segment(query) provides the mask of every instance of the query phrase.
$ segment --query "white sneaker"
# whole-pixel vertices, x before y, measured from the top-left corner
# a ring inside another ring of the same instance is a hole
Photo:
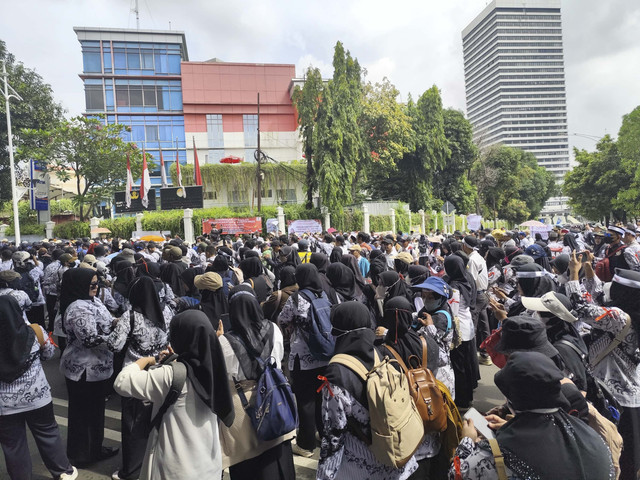
[[[313,456],[313,451],[307,450],[302,448],[297,445],[297,443],[292,443],[292,451],[294,454],[302,457],[309,458]]]
[[[59,480],[74,480],[78,478],[78,472],[76,468],[77,467],[71,467],[73,468],[73,472],[69,474],[70,473],[64,473],[60,475]]]
[[[116,471],[111,475],[111,479],[114,480],[121,480],[119,476],[119,471],[120,470]]]

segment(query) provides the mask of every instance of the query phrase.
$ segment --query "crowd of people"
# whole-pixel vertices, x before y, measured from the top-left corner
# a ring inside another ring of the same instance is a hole
[[[54,479],[78,479],[78,469],[121,453],[121,464],[112,479],[215,479],[227,474],[233,479],[295,479],[294,456],[311,457],[319,447],[317,479],[590,479],[636,479],[640,471],[640,260],[635,225],[586,225],[537,233],[499,229],[424,235],[367,233],[230,236],[216,230],[189,245],[177,237],[161,242],[102,238],[0,245],[0,439],[10,479],[30,479],[32,467],[26,431],[28,425],[45,466]],[[41,363],[57,355],[68,393],[68,427],[65,445],[54,416],[51,390]],[[482,364],[499,366],[494,381],[506,401],[475,421],[459,417],[472,412]],[[121,449],[103,446],[106,397],[121,396]]]

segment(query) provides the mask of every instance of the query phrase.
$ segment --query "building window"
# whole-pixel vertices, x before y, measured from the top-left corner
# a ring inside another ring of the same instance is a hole
[[[229,204],[232,205],[248,205],[248,192],[245,190],[235,190],[228,192]]]
[[[204,199],[207,200],[217,200],[217,192],[213,191],[204,191],[203,196]]]
[[[224,140],[222,119],[222,115],[218,114],[206,115],[208,142],[208,147],[209,149],[207,159],[207,163],[219,163],[224,157]]]
[[[87,111],[96,110],[104,111],[104,100],[103,89],[101,85],[85,85],[85,89],[86,107]]]
[[[278,189],[277,192],[278,203],[296,203],[297,199],[296,190],[294,189]]]
[[[102,63],[99,42],[82,42],[83,66],[83,71],[86,73],[102,73]]]
[[[258,115],[243,115],[243,128],[244,132],[245,154],[245,162],[255,162],[254,154],[257,147],[257,139],[258,119]]]
[[[263,189],[261,193],[262,198],[271,198],[273,197],[273,193],[272,189]]]

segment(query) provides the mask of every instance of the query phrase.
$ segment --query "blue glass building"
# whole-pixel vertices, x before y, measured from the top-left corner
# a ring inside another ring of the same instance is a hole
[[[85,115],[90,116],[98,114],[105,115],[107,123],[117,123],[129,125],[132,131],[126,134],[126,140],[135,142],[153,156],[156,167],[150,172],[152,185],[160,185],[160,148],[162,153],[170,184],[169,168],[175,160],[177,151],[181,163],[186,163],[186,152],[181,77],[181,61],[188,61],[188,56],[185,33],[175,31],[167,31],[73,27],[82,48],[83,70],[80,76],[84,83],[86,106]]]

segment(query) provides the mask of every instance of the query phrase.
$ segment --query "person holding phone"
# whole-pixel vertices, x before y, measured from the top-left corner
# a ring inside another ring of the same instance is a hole
[[[485,417],[491,427],[497,427],[495,444],[480,438],[472,420],[465,420],[462,431],[463,438],[455,453],[454,460],[449,470],[449,480],[480,480],[490,478],[503,478],[514,479],[527,478],[575,480],[592,480],[615,479],[615,473],[610,451],[598,433],[581,420],[568,414],[563,410],[569,405],[562,386],[564,375],[550,359],[538,352],[514,352],[503,369],[494,375],[495,383],[507,399],[513,418],[505,422],[492,415]],[[535,448],[529,439],[536,439]],[[497,456],[502,457],[502,462],[495,461]]]

